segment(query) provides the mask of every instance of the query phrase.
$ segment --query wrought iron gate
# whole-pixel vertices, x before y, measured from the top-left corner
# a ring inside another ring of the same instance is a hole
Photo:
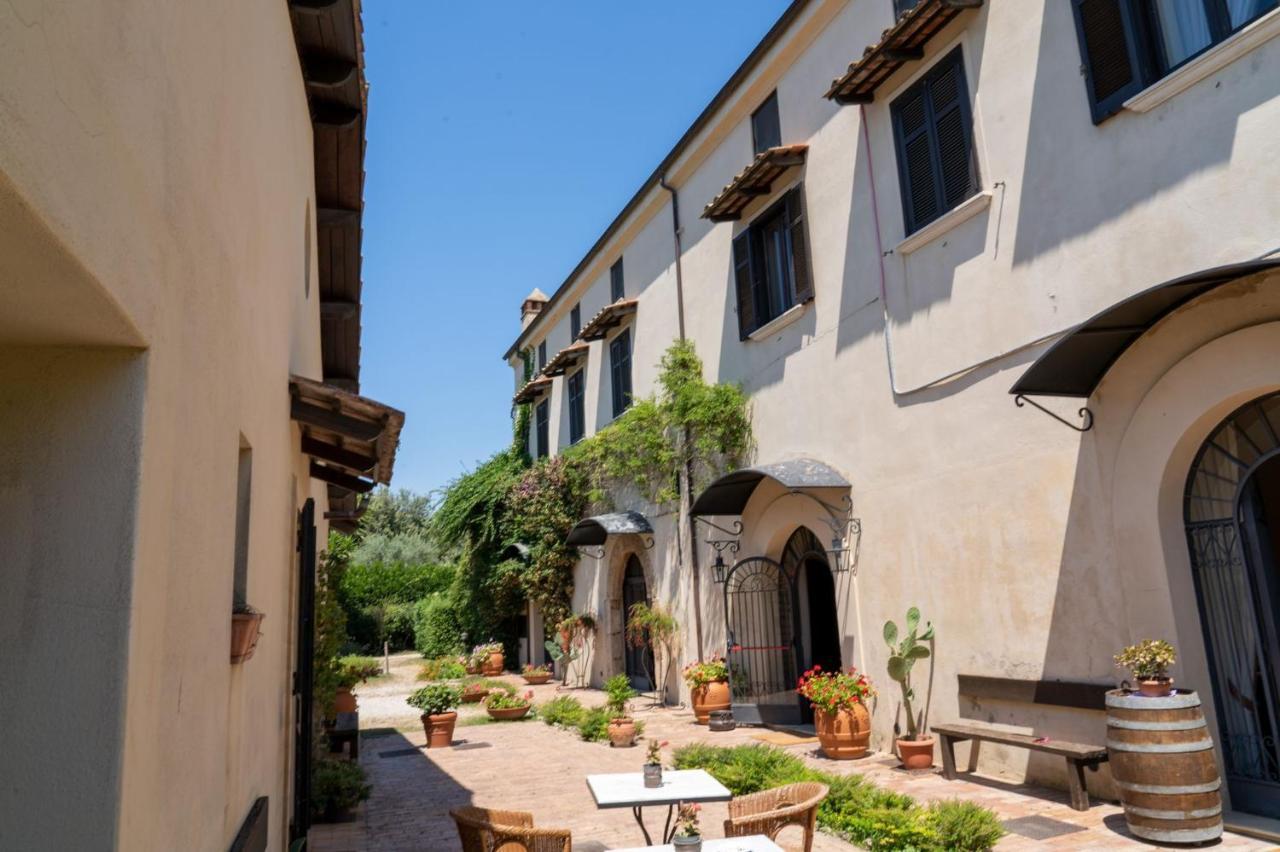
[[[735,563],[725,581],[725,606],[728,643],[727,653],[734,717],[738,722],[796,724],[801,721],[801,704],[795,692],[799,662],[796,629],[799,619],[794,575],[777,562],[766,557],[751,557]]]
[[[314,499],[308,499],[298,514],[297,549],[299,556],[299,582],[296,657],[293,685],[294,709],[294,760],[293,803],[290,836],[294,840],[306,837],[311,823],[311,768],[313,750],[314,620],[316,565],[316,536]]]

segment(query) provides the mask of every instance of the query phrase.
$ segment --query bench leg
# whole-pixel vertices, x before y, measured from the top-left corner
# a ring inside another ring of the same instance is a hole
[[[1068,772],[1068,782],[1072,808],[1079,811],[1087,811],[1089,807],[1089,799],[1085,779],[1083,763],[1066,757]]]
[[[982,741],[977,739],[969,740],[970,744],[969,755],[967,768],[969,773],[975,773],[977,770],[981,743]]]
[[[947,735],[942,735],[941,740],[941,747],[943,763],[943,777],[948,780],[953,780],[957,777],[955,755],[955,740],[951,737]]]

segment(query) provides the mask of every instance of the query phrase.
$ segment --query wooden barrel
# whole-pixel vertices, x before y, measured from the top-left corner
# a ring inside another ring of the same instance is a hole
[[[1107,692],[1107,746],[1112,774],[1119,792],[1129,828],[1134,835],[1148,840],[1171,843],[1197,843],[1220,838],[1223,828],[1219,777],[1211,737],[1204,718],[1199,698],[1195,692],[1179,692],[1163,697],[1147,697],[1122,689]]]

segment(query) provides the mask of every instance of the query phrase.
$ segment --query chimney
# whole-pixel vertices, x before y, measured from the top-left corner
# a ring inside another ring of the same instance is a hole
[[[539,289],[535,288],[522,303],[521,312],[521,318],[522,330],[526,328],[540,315],[548,301],[548,297]]]

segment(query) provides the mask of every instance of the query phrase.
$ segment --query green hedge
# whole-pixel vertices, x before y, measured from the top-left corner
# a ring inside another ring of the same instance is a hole
[[[353,561],[348,567],[339,585],[339,595],[344,607],[350,612],[390,602],[411,604],[429,595],[446,590],[454,578],[454,569],[450,565],[383,562],[362,563]]]
[[[414,615],[414,646],[424,657],[432,658],[460,654],[463,650],[460,639],[462,630],[458,614],[451,599],[443,594],[437,594],[419,601],[415,606]]]

